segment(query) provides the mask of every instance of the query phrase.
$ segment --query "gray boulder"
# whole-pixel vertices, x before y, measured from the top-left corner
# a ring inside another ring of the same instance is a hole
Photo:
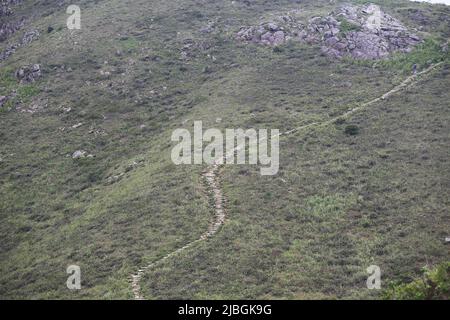
[[[39,64],[35,64],[30,66],[25,66],[18,69],[15,74],[16,77],[20,83],[30,83],[34,82],[39,78],[42,76],[41,68]]]

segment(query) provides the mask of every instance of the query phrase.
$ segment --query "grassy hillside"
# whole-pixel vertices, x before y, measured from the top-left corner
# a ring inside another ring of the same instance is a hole
[[[299,7],[304,19],[331,12],[341,2],[319,1],[203,1],[85,0],[79,2],[82,12],[82,30],[68,30],[65,26],[67,1],[24,1],[7,20],[26,15],[28,24],[0,45],[0,51],[19,40],[28,29],[39,29],[40,37],[0,63],[0,95],[18,94],[0,109],[0,298],[119,299],[133,298],[128,277],[140,267],[198,238],[206,229],[214,214],[200,174],[206,166],[175,166],[170,159],[172,130],[182,127],[192,128],[194,120],[202,120],[204,127],[233,128],[276,128],[283,131],[314,121],[326,120],[385,93],[410,75],[412,64],[422,69],[434,62],[444,61],[443,65],[416,85],[351,117],[345,122],[283,138],[280,147],[281,173],[272,177],[261,177],[256,166],[225,166],[221,183],[227,200],[227,222],[216,236],[147,273],[142,284],[146,298],[332,298],[380,298],[380,292],[366,290],[366,268],[372,264],[381,266],[383,281],[408,281],[420,274],[421,268],[450,260],[449,247],[443,242],[449,231],[449,107],[450,57],[440,47],[450,36],[450,8],[403,1],[374,1],[429,41],[409,54],[397,54],[386,62],[333,60],[321,54],[320,47],[291,42],[275,49],[236,41],[234,35],[242,25],[252,25]],[[20,66],[40,63],[43,76],[31,84],[19,84],[13,74]],[[66,266],[73,264],[81,266],[82,290],[72,292],[66,288]],[[94,157],[73,160],[72,153],[82,149]],[[349,125],[357,126],[358,135],[346,134]],[[215,27],[208,33],[199,31],[213,22]]]

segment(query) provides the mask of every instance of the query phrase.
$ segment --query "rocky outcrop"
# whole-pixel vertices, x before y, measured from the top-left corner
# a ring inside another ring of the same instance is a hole
[[[30,83],[34,82],[39,78],[42,76],[41,68],[39,64],[33,64],[35,65],[26,66],[19,68],[15,73],[15,75],[17,79],[20,83]]]
[[[21,19],[17,21],[7,22],[0,24],[0,42],[4,41],[13,34],[24,26],[25,22],[25,19],[21,18],[23,19]]]
[[[38,39],[40,35],[38,31],[39,30],[31,30],[26,32],[19,43],[8,45],[4,51],[0,52],[0,61],[6,60],[9,56],[10,56],[19,48],[23,46],[25,46]]]
[[[323,25],[324,29],[338,28],[342,31],[337,36],[331,35],[326,31],[321,34],[326,44],[321,48],[324,52],[333,56],[339,57],[350,55],[355,58],[368,59],[378,59],[386,57],[391,53],[396,51],[407,52],[422,40],[412,33],[395,18],[385,13],[377,5],[367,5],[369,6],[358,7],[346,6],[341,8],[340,12],[336,16],[339,23],[335,23]],[[348,29],[342,30],[344,25]]]
[[[27,45],[31,43],[33,41],[39,38],[40,34],[39,35],[39,31],[34,29],[35,30],[31,30],[25,33],[21,40],[21,45]]]
[[[23,0],[2,0],[0,3],[0,18],[6,22],[0,22],[0,42],[5,40],[11,35],[24,26],[24,19],[22,18],[18,20],[14,21],[9,21],[7,22],[2,18],[13,15],[13,11],[12,6],[19,4]]]
[[[0,43],[6,40],[17,31],[25,26],[26,22],[25,18],[12,18],[7,21],[5,19],[1,19],[0,26]],[[0,53],[0,62],[7,59],[10,56],[20,47],[28,44],[35,40],[39,37],[39,32],[36,30],[31,30],[26,32],[22,38],[18,43],[8,44],[6,48]],[[14,15],[13,6],[19,5],[23,0],[0,0],[0,18],[6,17]]]
[[[294,40],[312,44],[321,45],[322,51],[330,56],[339,58],[349,56],[359,59],[381,59],[396,51],[407,52],[422,40],[412,33],[396,19],[383,11],[378,6],[371,4],[364,6],[356,6],[346,5],[324,17],[313,17],[306,23],[299,22],[295,16],[287,15],[279,17],[275,22],[262,23],[258,26],[244,27],[237,33],[237,38],[243,41],[258,43],[265,45],[277,46],[289,40]]]
[[[0,17],[2,17],[9,16],[13,14],[13,10],[12,10],[11,6],[16,5],[17,5],[23,1],[21,0],[1,0],[0,5]]]
[[[245,41],[249,41],[266,45],[275,46],[282,44],[292,36],[292,29],[287,26],[282,26],[278,23],[272,22],[266,22],[268,23],[263,23],[258,26],[247,27],[243,27],[237,34],[238,39]],[[288,17],[289,21],[295,20],[292,17]]]
[[[0,6],[0,17],[3,17],[12,15],[12,9],[10,7],[5,4],[1,3]]]

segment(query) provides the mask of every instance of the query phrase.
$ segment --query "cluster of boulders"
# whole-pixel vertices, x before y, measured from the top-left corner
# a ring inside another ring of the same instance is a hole
[[[15,73],[15,75],[17,79],[20,83],[30,83],[34,82],[39,78],[42,76],[41,66],[38,64],[34,64],[29,66],[24,66],[18,69]]]
[[[21,40],[17,43],[9,44],[0,54],[0,61],[6,60],[10,56],[16,51],[19,47],[27,45],[33,41],[39,38],[39,32],[36,30],[28,30],[23,36]],[[9,37],[20,29],[23,28],[26,22],[25,18],[21,18],[13,19],[9,19],[9,21],[0,22],[0,42],[6,41]],[[23,0],[1,0],[0,7],[0,18],[13,15],[12,6],[20,4]]]
[[[11,44],[6,47],[4,51],[0,52],[0,61],[6,60],[7,58],[13,54],[16,50],[22,46],[25,46],[38,39],[40,35],[39,31],[35,29],[34,30],[30,30],[25,33],[19,43]]]
[[[341,57],[349,54],[355,58],[370,59],[378,59],[386,57],[392,52],[399,51],[404,52],[408,52],[416,45],[421,42],[420,38],[411,32],[396,19],[388,14],[384,13],[377,5],[368,5],[363,7],[343,6],[336,16],[338,21],[333,21],[332,25],[326,24],[329,28],[342,28],[343,22],[349,30],[345,30],[338,35],[334,35],[326,32],[320,33],[325,44],[322,48],[324,52],[336,57]]]
[[[13,15],[13,11],[11,6],[19,4],[23,0],[1,0],[0,5],[0,17],[4,21],[0,23],[0,42],[5,40],[11,35],[24,26],[25,20],[22,18],[15,21],[7,21],[3,19],[4,17]]]
[[[13,11],[11,7],[12,5],[16,5],[23,1],[21,0],[1,0],[0,5],[0,17],[8,16],[13,14]]]
[[[10,36],[23,27],[25,23],[25,19],[23,18],[16,21],[6,22],[0,24],[0,42],[2,42],[9,38]]]
[[[238,38],[242,40],[250,41],[260,43],[262,44],[275,46],[283,44],[286,40],[286,35],[285,28],[280,26],[274,22],[270,22],[264,23],[256,27],[246,27],[242,28],[237,34]]]
[[[381,59],[396,51],[406,52],[422,41],[419,37],[412,33],[395,18],[382,11],[379,6],[371,4],[370,5],[360,6],[345,5],[325,17],[313,17],[306,23],[299,22],[295,16],[285,15],[277,18],[276,22],[263,23],[258,26],[244,27],[237,33],[237,38],[244,41],[259,43],[264,45],[277,46],[282,44],[289,40],[295,40],[311,44],[320,44],[323,52],[330,56],[340,58],[346,56],[362,59]]]
[[[7,16],[12,15],[12,9],[10,7],[3,3],[0,3],[0,17],[4,17]]]

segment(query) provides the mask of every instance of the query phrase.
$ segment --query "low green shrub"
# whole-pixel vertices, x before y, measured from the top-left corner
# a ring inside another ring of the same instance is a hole
[[[353,136],[356,135],[358,135],[360,131],[359,127],[355,125],[347,125],[344,130],[345,134]]]
[[[432,269],[424,268],[423,277],[407,284],[401,283],[392,283],[389,287],[383,294],[383,299],[408,300],[447,300],[450,296],[450,262],[445,262]]]

